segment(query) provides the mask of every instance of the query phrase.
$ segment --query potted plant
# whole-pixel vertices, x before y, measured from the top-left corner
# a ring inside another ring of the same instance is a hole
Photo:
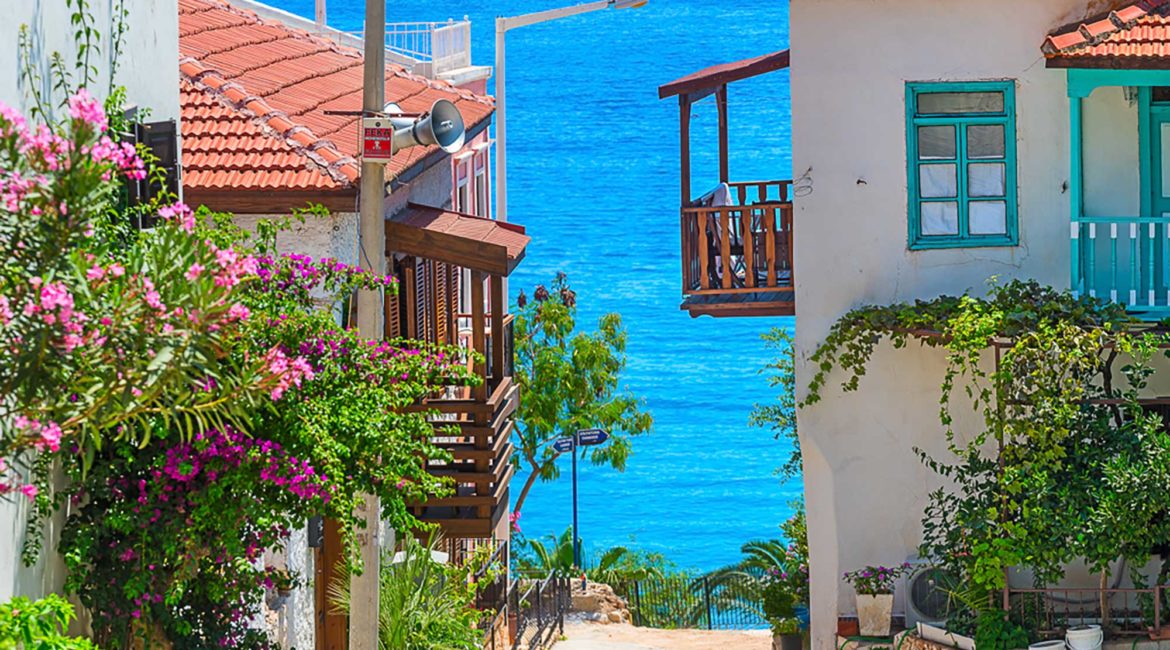
[[[267,566],[264,584],[267,589],[266,604],[270,610],[277,611],[282,608],[297,585],[297,581],[294,575],[286,569]]]
[[[773,575],[764,586],[763,595],[763,612],[772,629],[773,637],[773,650],[801,650],[802,640],[800,621],[796,616],[795,605],[795,597],[790,591],[786,582]]]
[[[897,579],[908,571],[911,566],[907,563],[899,567],[867,566],[859,570],[845,573],[843,578],[852,585],[856,593],[856,601],[859,623],[859,633],[863,636],[871,636],[884,637],[889,636],[891,627],[894,583]]]

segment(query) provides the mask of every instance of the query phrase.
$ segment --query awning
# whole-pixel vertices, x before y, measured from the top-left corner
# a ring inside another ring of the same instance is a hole
[[[526,247],[530,240],[522,226],[411,203],[403,213],[386,222],[387,253],[395,252],[452,264],[493,275],[507,276],[524,257]]]
[[[726,84],[789,67],[790,58],[789,49],[740,61],[712,66],[658,87],[660,99],[678,95],[705,95]]]
[[[1041,47],[1047,61],[1047,67],[1054,68],[1157,69],[1170,69],[1170,0],[1142,0],[1128,3],[1119,8],[1059,29],[1048,35]]]

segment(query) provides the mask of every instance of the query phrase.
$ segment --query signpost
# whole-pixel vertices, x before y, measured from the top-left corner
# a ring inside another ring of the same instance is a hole
[[[577,431],[574,435],[560,438],[553,443],[554,448],[558,453],[572,452],[572,525],[574,566],[582,567],[582,563],[578,519],[578,489],[577,450],[578,446],[591,446],[604,443],[609,437],[609,433],[602,429],[586,429]]]

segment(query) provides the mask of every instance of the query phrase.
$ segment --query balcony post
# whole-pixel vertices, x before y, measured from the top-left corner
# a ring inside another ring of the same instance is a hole
[[[504,358],[505,342],[505,328],[504,323],[506,312],[505,296],[503,278],[493,274],[490,278],[491,292],[490,296],[491,312],[491,325],[492,335],[491,354],[492,380],[493,388],[503,380],[505,373],[505,362]]]
[[[691,202],[690,136],[691,101],[688,95],[680,95],[679,99],[680,105],[680,180],[682,207],[686,206]]]
[[[730,178],[729,171],[728,115],[727,94],[727,83],[716,89],[716,100],[718,112],[719,167],[720,181],[727,184]],[[761,195],[759,200],[764,200],[765,196]]]
[[[1080,221],[1083,216],[1083,97],[1070,97],[1070,175],[1069,182],[1070,204],[1070,270],[1070,289],[1078,296],[1085,287],[1085,276],[1093,272],[1093,269],[1084,269],[1082,265],[1082,247],[1080,239]],[[1094,245],[1094,241],[1090,239],[1087,245]]]
[[[471,275],[472,345],[473,350],[481,357],[474,365],[473,373],[485,381],[473,389],[473,397],[478,401],[486,401],[488,394],[488,388],[486,378],[486,364],[484,359],[487,353],[486,344],[485,290],[484,292],[485,276],[483,272],[472,270]]]

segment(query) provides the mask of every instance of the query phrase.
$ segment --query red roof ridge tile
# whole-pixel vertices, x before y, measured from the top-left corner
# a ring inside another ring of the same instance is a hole
[[[1048,35],[1042,47],[1042,51],[1046,56],[1051,57],[1099,44],[1119,32],[1133,27],[1143,18],[1170,5],[1170,0],[1139,0],[1127,5],[1057,29]]]
[[[356,159],[343,153],[331,141],[319,139],[308,127],[297,124],[284,113],[273,108],[262,98],[247,93],[243,86],[233,81],[226,81],[219,72],[190,57],[184,57],[180,62],[180,72],[185,79],[205,93],[216,97],[224,105],[250,118],[253,123],[271,136],[283,141],[336,181],[346,185],[353,185],[360,176],[360,166]],[[322,149],[330,149],[328,157],[322,154]]]

